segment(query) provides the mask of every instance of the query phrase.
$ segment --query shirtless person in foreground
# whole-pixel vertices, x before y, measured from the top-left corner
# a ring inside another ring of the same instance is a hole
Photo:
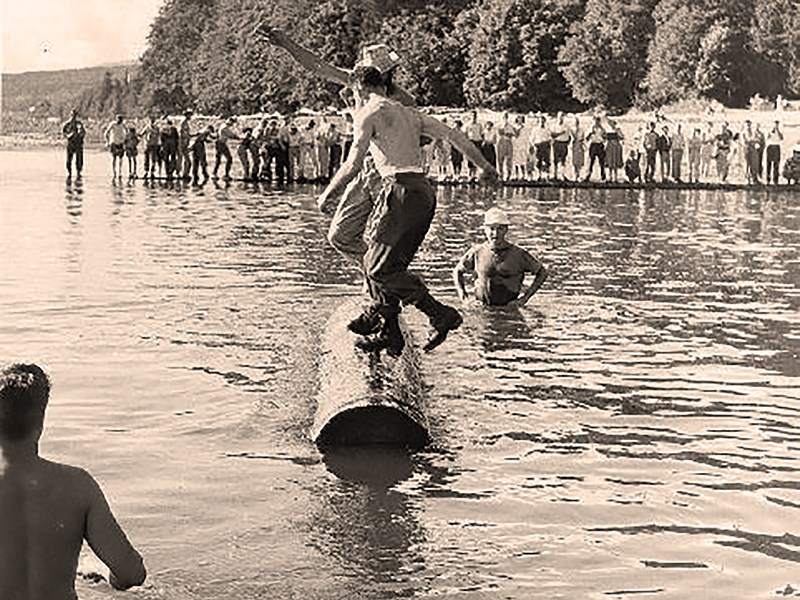
[[[4,600],[77,600],[74,585],[79,554],[84,538],[94,552],[110,569],[109,582],[114,589],[123,590],[143,583],[146,573],[141,557],[129,542],[112,514],[102,491],[92,476],[82,469],[45,460],[38,455],[38,442],[42,432],[45,409],[49,398],[50,382],[39,366],[17,364],[0,371],[0,597]]]
[[[359,347],[366,351],[386,350],[390,356],[399,356],[405,344],[398,322],[401,304],[412,304],[427,315],[433,330],[423,350],[428,352],[443,342],[449,332],[460,326],[462,318],[458,311],[435,300],[419,277],[408,272],[408,267],[427,233],[435,212],[435,192],[425,176],[422,165],[420,139],[424,135],[433,139],[443,139],[455,146],[481,170],[481,179],[492,183],[497,181],[497,172],[463,133],[447,126],[436,119],[391,99],[391,83],[374,67],[357,67],[353,73],[354,87],[362,102],[354,117],[354,140],[349,156],[318,200],[319,209],[325,212],[359,172],[368,150],[382,179],[381,193],[376,199],[367,229],[367,250],[364,257],[364,268],[372,303],[359,318],[350,324],[350,329],[362,335],[378,334],[359,342]]]

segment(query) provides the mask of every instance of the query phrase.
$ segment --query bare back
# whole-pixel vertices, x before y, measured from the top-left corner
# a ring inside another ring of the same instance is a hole
[[[76,598],[74,586],[78,557],[85,537],[98,556],[115,572],[129,573],[136,563],[143,569],[139,555],[131,546],[111,514],[101,490],[92,477],[81,469],[48,461],[38,457],[23,464],[4,464],[0,456],[0,597],[4,600],[71,600]]]
[[[422,132],[422,121],[418,112],[399,103],[381,96],[374,95],[356,113],[354,121],[355,137],[359,139],[359,129],[370,138],[370,151],[380,174],[384,176],[400,171],[421,171],[422,167],[420,147],[420,136]]]

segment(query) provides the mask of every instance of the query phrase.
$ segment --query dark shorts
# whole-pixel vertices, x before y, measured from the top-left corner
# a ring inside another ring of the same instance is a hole
[[[136,157],[138,153],[138,152],[136,148],[129,148],[125,150],[125,152],[126,156],[131,157]]]
[[[121,144],[110,144],[110,151],[113,157],[124,157],[124,146]]]

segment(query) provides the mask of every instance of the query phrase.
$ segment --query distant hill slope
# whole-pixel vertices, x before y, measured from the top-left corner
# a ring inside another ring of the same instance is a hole
[[[107,71],[115,77],[124,81],[127,72],[132,78],[138,69],[137,63],[116,65],[54,71],[42,71],[13,74],[2,74],[2,108],[4,113],[27,111],[32,106],[40,106],[45,103],[55,108],[69,104],[86,89],[99,84]]]

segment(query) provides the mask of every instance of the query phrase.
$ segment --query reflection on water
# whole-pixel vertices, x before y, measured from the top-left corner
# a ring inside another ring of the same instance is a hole
[[[281,189],[252,184],[189,186],[160,182],[109,182],[105,155],[89,155],[83,183],[54,176],[63,159],[57,152],[5,152],[0,167],[0,345],[3,359],[38,360],[51,371],[55,386],[42,447],[48,456],[86,466],[100,479],[130,536],[145,554],[152,579],[134,598],[629,598],[756,598],[799,589],[800,427],[800,318],[800,224],[797,198],[790,193],[523,189],[439,188],[439,212],[415,265],[442,299],[454,301],[449,269],[479,237],[482,211],[495,201],[504,206],[515,220],[510,237],[542,257],[551,274],[545,286],[523,309],[464,308],[465,324],[423,362],[435,441],[429,450],[411,456],[372,449],[320,457],[306,437],[314,412],[321,329],[336,306],[360,293],[358,275],[324,242],[328,219],[316,212],[313,187]],[[108,589],[80,581],[81,598],[110,598]],[[424,320],[410,308],[407,321],[418,338],[424,334]]]

